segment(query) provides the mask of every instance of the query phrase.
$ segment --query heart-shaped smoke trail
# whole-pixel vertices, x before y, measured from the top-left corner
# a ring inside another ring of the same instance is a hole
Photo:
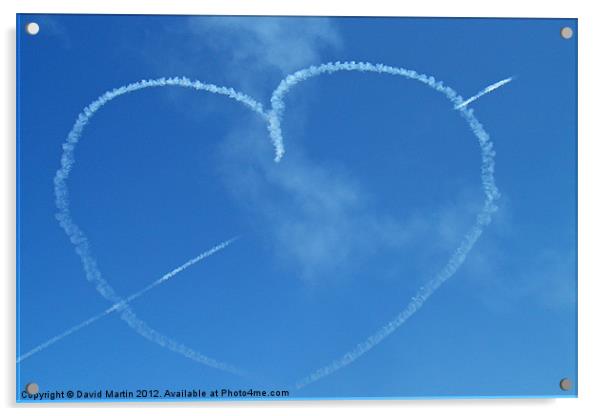
[[[61,159],[61,166],[54,177],[55,201],[58,210],[57,219],[74,246],[76,252],[80,257],[87,279],[95,285],[97,291],[109,302],[120,305],[121,317],[131,328],[144,337],[158,344],[193,360],[208,366],[238,374],[244,373],[230,364],[223,363],[202,354],[156,331],[136,316],[126,299],[121,298],[103,277],[92,254],[89,242],[85,234],[74,222],[70,212],[67,180],[75,162],[74,152],[85,127],[96,112],[110,101],[122,95],[147,88],[171,86],[183,87],[225,96],[247,106],[264,118],[263,106],[248,96],[232,89],[176,77],[141,81],[106,92],[88,106],[80,113],[63,146],[63,153]]]
[[[229,88],[193,81],[186,78],[162,78],[154,80],[144,80],[106,92],[84,109],[78,117],[63,146],[61,165],[54,178],[56,203],[58,210],[57,219],[73,244],[82,262],[87,278],[102,296],[113,303],[111,307],[43,343],[18,358],[18,363],[82,328],[115,311],[119,311],[123,320],[139,334],[156,343],[193,360],[212,367],[242,375],[242,371],[228,364],[217,361],[155,331],[136,316],[129,305],[130,302],[194,264],[228,246],[234,240],[229,240],[216,246],[183,264],[127,298],[120,298],[102,276],[93,256],[86,236],[72,220],[69,207],[69,197],[66,181],[75,162],[74,153],[75,147],[81,138],[84,128],[96,111],[116,97],[145,88],[171,86],[184,87],[226,96],[247,106],[267,121],[269,133],[275,148],[275,160],[279,162],[285,153],[281,124],[285,108],[284,97],[291,88],[301,82],[316,76],[342,71],[368,72],[400,76],[421,82],[446,96],[466,121],[478,140],[481,150],[481,176],[485,200],[474,225],[470,229],[443,269],[424,286],[420,288],[416,294],[400,313],[377,331],[344,355],[297,382],[297,388],[301,388],[333,373],[351,363],[370,350],[407,321],[442,284],[455,274],[480,236],[496,210],[495,200],[500,197],[494,179],[494,151],[489,136],[471,110],[467,109],[468,104],[510,82],[512,78],[505,79],[487,87],[466,101],[452,89],[432,77],[399,67],[353,61],[328,63],[303,69],[285,78],[274,91],[271,98],[272,109],[265,113],[261,104],[246,95]]]
[[[433,77],[403,68],[371,63],[351,61],[328,63],[300,70],[286,77],[275,90],[271,98],[272,108],[268,113],[268,129],[276,152],[275,161],[280,160],[285,152],[281,124],[285,109],[284,97],[292,87],[311,78],[321,75],[344,71],[367,72],[397,76],[418,81],[446,96],[467,122],[470,128],[477,138],[481,149],[481,180],[485,196],[485,200],[474,224],[464,237],[461,243],[442,270],[433,277],[425,286],[421,287],[405,308],[385,325],[339,358],[320,368],[296,383],[298,389],[329,375],[348,365],[376,346],[409,319],[442,284],[455,274],[482,233],[485,227],[490,223],[492,215],[497,209],[495,202],[500,196],[494,180],[495,154],[489,136],[467,105],[484,95],[513,80],[509,78],[491,85],[466,101],[452,89]]]

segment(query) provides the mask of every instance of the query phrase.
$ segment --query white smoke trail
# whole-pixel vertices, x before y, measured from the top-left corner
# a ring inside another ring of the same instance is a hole
[[[106,92],[82,110],[77,118],[62,147],[61,165],[56,174],[54,180],[55,201],[58,211],[56,217],[60,225],[68,236],[81,260],[87,280],[94,284],[96,289],[102,296],[114,305],[123,301],[107,281],[103,278],[92,254],[89,242],[83,231],[76,225],[71,216],[67,180],[75,162],[75,148],[82,136],[83,130],[97,111],[106,104],[117,97],[136,91],[148,88],[171,86],[183,87],[225,96],[245,105],[265,119],[266,115],[261,104],[246,95],[229,88],[203,83],[199,81],[192,81],[186,78],[175,77],[139,81]],[[144,337],[179,354],[208,366],[240,374],[241,372],[233,367],[205,356],[157,332],[136,316],[130,306],[125,303],[121,310],[121,317],[131,328]]]
[[[471,110],[466,109],[467,102],[451,88],[432,77],[411,70],[379,64],[352,61],[327,63],[300,70],[282,80],[273,93],[271,99],[272,107],[267,116],[269,133],[275,148],[275,161],[279,161],[284,154],[284,148],[281,122],[285,109],[283,98],[291,88],[301,82],[323,74],[330,74],[340,71],[353,71],[395,75],[421,82],[446,96],[465,119],[478,140],[481,150],[481,179],[485,197],[484,203],[475,223],[468,232],[443,269],[424,286],[420,288],[405,308],[384,326],[344,355],[312,373],[296,383],[297,390],[333,373],[348,365],[377,345],[409,319],[442,284],[455,274],[482,233],[484,228],[491,220],[492,215],[497,209],[495,202],[500,196],[494,180],[494,160],[495,154],[490,138]],[[473,101],[509,82],[510,78],[489,86],[470,100]]]
[[[95,315],[38,345],[34,348],[18,357],[17,362],[18,363],[38,353],[57,342],[74,333],[88,326],[106,316],[116,311],[120,310],[127,304],[138,298],[150,290],[172,278],[177,274],[191,266],[208,257],[225,248],[237,239],[237,236],[220,244],[212,248],[189,260],[185,263],[162,276],[142,289],[129,296],[122,301],[113,305],[102,312]]]
[[[446,95],[454,104],[458,104],[462,102],[462,98],[452,89],[443,85],[443,83],[437,81],[431,76],[420,74],[415,71],[386,65],[352,61],[346,62],[339,62],[337,61],[309,67],[295,72],[282,80],[271,96],[271,101],[272,109],[267,113],[268,125],[268,130],[273,144],[275,148],[275,161],[279,161],[284,156],[284,151],[283,138],[281,128],[281,122],[285,107],[283,96],[295,85],[310,78],[327,73],[329,74],[340,71],[349,71],[370,72],[402,76],[409,79],[417,80]]]
[[[489,93],[510,82],[514,80],[513,76],[508,78],[504,79],[493,84],[488,86],[475,95],[467,99],[463,102],[455,106],[455,109],[459,109],[466,106],[471,103],[478,99],[484,95]]]
[[[97,110],[111,100],[121,95],[148,87],[177,86],[192,88],[226,96],[246,105],[267,121],[269,133],[275,149],[275,161],[280,161],[285,152],[281,124],[285,108],[283,97],[296,84],[319,75],[341,71],[354,71],[380,73],[401,76],[421,82],[446,96],[466,121],[477,138],[481,149],[481,178],[485,197],[485,201],[476,221],[443,269],[422,288],[416,294],[405,308],[383,327],[340,358],[319,369],[297,383],[297,388],[301,388],[322,378],[346,366],[377,345],[413,315],[436,290],[458,270],[497,208],[495,202],[499,195],[494,178],[494,161],[495,153],[488,135],[471,110],[465,108],[469,103],[509,82],[511,78],[489,86],[480,93],[466,101],[452,89],[431,77],[411,70],[379,64],[352,61],[328,63],[303,69],[285,78],[274,91],[271,98],[272,108],[266,113],[261,105],[250,97],[231,89],[181,78],[173,78],[142,81],[107,92],[87,107],[79,116],[63,146],[61,165],[54,178],[56,203],[58,210],[57,219],[71,240],[82,262],[88,280],[94,284],[101,295],[115,304],[123,304],[118,309],[122,311],[121,317],[141,335],[173,351],[212,367],[233,371],[231,367],[204,356],[185,346],[158,333],[136,317],[126,301],[121,299],[101,275],[94,259],[86,236],[73,221],[70,214],[68,192],[66,181],[74,163],[74,150],[86,125]]]
[[[23,354],[18,357],[16,362],[19,363],[36,354],[64,338],[93,323],[108,314],[109,308],[101,313],[98,314],[74,326],[60,334],[53,337],[42,343],[26,353]]]

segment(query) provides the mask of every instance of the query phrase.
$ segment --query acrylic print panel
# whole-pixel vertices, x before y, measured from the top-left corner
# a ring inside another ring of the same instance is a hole
[[[577,21],[572,19],[494,19],[55,15],[18,15],[18,244],[17,401],[93,401],[254,400],[477,397],[573,397],[577,395],[576,303],[576,87]]]

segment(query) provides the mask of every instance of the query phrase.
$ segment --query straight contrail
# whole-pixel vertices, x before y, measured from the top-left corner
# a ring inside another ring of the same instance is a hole
[[[92,251],[88,238],[71,217],[69,192],[67,180],[75,163],[75,150],[77,145],[82,137],[83,131],[97,111],[117,97],[148,88],[169,87],[181,87],[224,96],[244,105],[265,119],[266,115],[261,104],[250,97],[231,88],[195,81],[182,77],[173,77],[138,81],[106,92],[84,108],[77,118],[62,146],[63,151],[60,161],[60,167],[57,171],[54,178],[54,191],[57,210],[56,218],[73,245],[77,254],[80,258],[87,280],[93,284],[100,295],[113,304],[120,304],[123,300],[102,275]],[[238,374],[243,374],[231,365],[219,362],[196,351],[156,331],[136,316],[129,304],[125,303],[119,309],[121,313],[120,317],[135,331],[140,335],[155,343],[192,360],[196,361],[208,366]]]
[[[513,76],[508,78],[504,79],[493,84],[488,86],[475,95],[467,99],[463,102],[455,106],[455,109],[459,109],[465,107],[469,104],[473,102],[483,96],[493,91],[510,82],[514,80]]]
[[[89,318],[61,333],[51,338],[18,357],[17,363],[21,362],[30,357],[40,352],[55,343],[105,317],[116,311],[120,311],[126,305],[159,285],[164,283],[179,273],[193,265],[225,248],[235,241],[238,237],[233,238],[221,243],[191,259],[161,277],[145,287],[129,296],[120,302],[115,304],[101,312]]]
[[[485,228],[490,223],[493,213],[498,209],[494,202],[501,196],[495,184],[494,173],[495,167],[493,145],[488,135],[471,110],[466,109],[467,104],[511,81],[512,78],[505,79],[486,88],[474,97],[464,100],[456,91],[431,77],[412,70],[380,64],[350,61],[327,63],[300,70],[282,80],[271,96],[272,109],[267,112],[268,129],[275,151],[275,161],[278,162],[283,156],[285,151],[281,124],[285,109],[284,97],[292,87],[313,77],[343,71],[369,72],[403,77],[420,82],[444,95],[460,113],[477,139],[481,150],[481,180],[485,198],[483,205],[472,227],[463,238],[460,244],[445,265],[425,286],[421,287],[407,305],[386,324],[346,353],[296,382],[296,388],[300,389],[345,367],[379,344],[416,313],[440,286],[457,272]]]

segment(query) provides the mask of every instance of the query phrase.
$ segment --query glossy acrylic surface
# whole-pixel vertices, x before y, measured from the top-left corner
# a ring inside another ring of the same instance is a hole
[[[577,395],[577,176],[577,21],[572,19],[486,19],[42,15],[18,15],[17,20],[18,189],[17,400],[259,400],[448,397],[573,397]],[[41,395],[23,394],[26,384],[37,383]],[[573,381],[568,391],[559,387],[563,377]],[[26,27],[37,22],[40,32],[31,35]],[[572,38],[560,36],[563,27],[572,28]]]

